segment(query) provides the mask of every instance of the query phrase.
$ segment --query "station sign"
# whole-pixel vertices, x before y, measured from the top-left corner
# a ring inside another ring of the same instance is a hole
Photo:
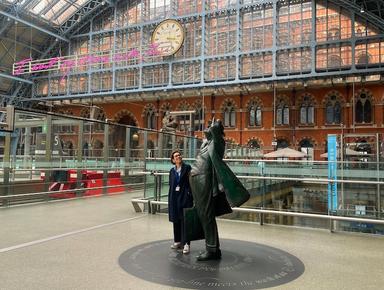
[[[337,149],[337,136],[329,133],[328,138],[328,180],[329,178],[328,187],[328,211],[330,212],[334,212],[337,210],[338,204],[337,181],[337,158],[338,154]]]

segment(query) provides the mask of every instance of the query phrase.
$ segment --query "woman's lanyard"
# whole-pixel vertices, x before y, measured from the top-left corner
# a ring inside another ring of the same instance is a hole
[[[178,191],[176,192],[180,191],[180,187],[179,185],[180,181],[181,169],[181,167],[179,171],[175,168],[176,180],[176,184],[175,191]]]

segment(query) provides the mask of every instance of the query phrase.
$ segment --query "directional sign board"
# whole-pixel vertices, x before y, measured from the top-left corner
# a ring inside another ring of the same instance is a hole
[[[337,210],[338,206],[338,202],[337,181],[337,139],[336,135],[330,134],[328,136],[328,178],[330,181],[328,184],[328,209],[330,212],[334,212]]]

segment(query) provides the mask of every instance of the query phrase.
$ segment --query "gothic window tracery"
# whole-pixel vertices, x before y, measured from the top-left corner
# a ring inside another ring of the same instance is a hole
[[[153,105],[151,104],[145,108],[143,114],[144,120],[144,124],[145,128],[152,129],[156,129],[156,111]]]
[[[327,97],[325,105],[326,115],[326,124],[340,124],[342,119],[342,107],[340,97],[339,98],[336,94],[332,94]]]
[[[248,126],[251,127],[257,126],[261,126],[262,122],[262,111],[260,103],[256,100],[252,100],[248,105]]]
[[[227,101],[225,105],[224,106],[223,113],[224,119],[223,117],[224,123],[224,127],[235,127],[236,125],[236,114],[235,107],[232,101]]]
[[[314,123],[314,106],[313,101],[309,95],[305,95],[307,96],[304,96],[302,102],[300,106],[300,124],[307,125],[315,124]]]
[[[370,95],[365,91],[360,92],[360,93],[356,99],[355,108],[355,119],[356,123],[371,123],[372,121],[372,99]]]
[[[276,125],[289,125],[289,107],[287,102],[282,97],[278,102],[275,109],[276,111]]]

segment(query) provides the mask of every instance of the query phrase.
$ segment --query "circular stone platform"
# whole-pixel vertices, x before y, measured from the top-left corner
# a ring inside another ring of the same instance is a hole
[[[122,268],[129,273],[145,280],[175,287],[198,289],[261,289],[285,284],[299,277],[304,271],[304,264],[296,257],[279,249],[260,244],[237,240],[221,239],[222,260],[213,261],[197,262],[195,257],[205,249],[204,241],[194,241],[191,245],[191,254],[183,255],[181,251],[170,250],[171,240],[163,240],[140,245],[125,251],[119,258],[119,263]]]

